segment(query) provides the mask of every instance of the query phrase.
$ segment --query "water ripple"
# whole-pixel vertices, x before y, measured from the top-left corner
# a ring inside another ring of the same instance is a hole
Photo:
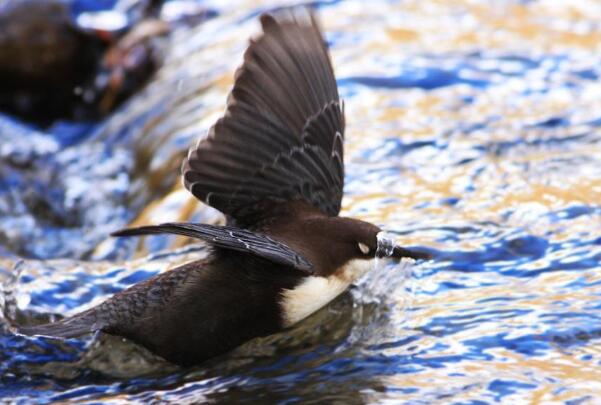
[[[220,115],[247,37],[257,31],[256,16],[275,4],[244,2],[215,6],[216,17],[196,27],[174,31],[163,67],[143,90],[102,123],[58,123],[44,132],[0,114],[0,351],[0,399],[11,402],[99,402],[350,403],[515,403],[540,402],[597,403],[601,397],[601,328],[601,206],[601,72],[599,56],[601,10],[591,3],[509,2],[492,6],[485,2],[372,2],[368,8],[359,2],[318,1],[347,113],[345,213],[378,223],[398,242],[432,252],[433,262],[398,266],[382,261],[367,278],[328,306],[290,331],[254,341],[204,365],[183,369],[168,365],[132,343],[101,334],[63,341],[14,334],[11,325],[46,321],[85,310],[130,285],[205,254],[204,248],[175,237],[152,237],[141,240],[111,240],[108,233],[131,222],[138,224],[182,220],[219,223],[221,216],[198,203],[182,189],[178,175],[182,156]]]

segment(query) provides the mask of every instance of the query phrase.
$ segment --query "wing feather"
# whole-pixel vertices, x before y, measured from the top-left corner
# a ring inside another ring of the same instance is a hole
[[[265,15],[261,17],[263,35],[252,41],[244,56],[244,62],[235,75],[235,84],[229,96],[226,113],[211,129],[207,137],[191,150],[183,166],[184,184],[196,197],[223,212],[236,221],[249,226],[263,215],[260,211],[268,203],[284,204],[289,201],[304,200],[327,215],[334,216],[339,213],[344,181],[343,155],[344,119],[333,70],[324,40],[314,15],[305,9],[281,12],[275,16]]]
[[[278,264],[295,269],[307,274],[312,274],[313,266],[309,261],[286,245],[262,234],[239,228],[227,226],[219,226],[204,224],[182,223],[166,223],[162,224],[123,229],[110,234],[114,236],[133,236],[168,233],[181,235],[203,240],[218,248],[238,251],[264,258]]]

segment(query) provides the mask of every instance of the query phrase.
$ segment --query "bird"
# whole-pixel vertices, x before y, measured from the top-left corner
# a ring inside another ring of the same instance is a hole
[[[355,218],[339,216],[344,184],[343,151],[345,127],[344,111],[327,45],[314,11],[309,8],[279,10],[259,16],[263,32],[251,41],[236,72],[224,114],[190,150],[182,165],[184,187],[195,197],[225,214],[226,224],[222,226],[197,223],[168,223],[123,229],[112,233],[116,238],[154,234],[178,234],[206,242],[209,252],[204,258],[186,263],[127,288],[91,309],[53,323],[20,327],[19,334],[71,338],[98,331],[127,338],[170,362],[183,366],[195,365],[225,353],[256,337],[266,336],[292,327],[330,302],[371,269],[378,254],[378,226]],[[430,259],[427,252],[391,245],[388,251],[393,258]]]

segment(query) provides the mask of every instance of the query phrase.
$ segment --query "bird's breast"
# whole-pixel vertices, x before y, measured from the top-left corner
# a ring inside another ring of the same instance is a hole
[[[356,259],[350,261],[328,277],[316,276],[311,276],[307,277],[298,285],[292,289],[285,289],[282,294],[281,302],[284,325],[284,327],[289,327],[300,321],[318,310],[334,299],[348,288],[350,284],[357,280],[374,267],[374,259],[369,260],[363,259]]]

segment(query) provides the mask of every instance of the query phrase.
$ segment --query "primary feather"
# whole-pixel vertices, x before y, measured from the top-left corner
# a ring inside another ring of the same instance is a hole
[[[275,17],[265,15],[261,19],[264,34],[251,43],[244,56],[244,64],[237,70],[234,87],[229,97],[226,113],[209,131],[208,137],[191,150],[183,166],[184,185],[198,198],[222,212],[242,226],[251,227],[270,214],[264,207],[284,204],[290,201],[300,200],[308,203],[328,216],[337,216],[340,210],[344,179],[343,154],[344,116],[328,51],[317,23],[311,12],[297,11]]]

